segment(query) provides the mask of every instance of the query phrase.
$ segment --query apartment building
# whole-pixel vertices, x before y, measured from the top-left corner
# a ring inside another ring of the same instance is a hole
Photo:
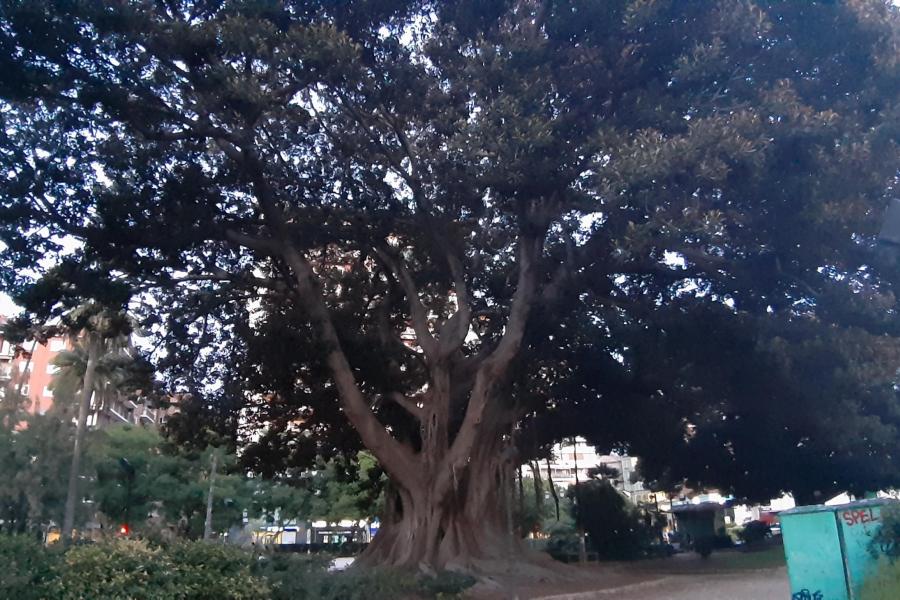
[[[0,397],[4,397],[8,392],[20,390],[22,395],[27,398],[26,410],[32,414],[45,414],[53,405],[53,396],[50,386],[56,368],[52,361],[59,353],[69,347],[68,341],[62,336],[50,338],[45,345],[28,340],[22,344],[12,344],[0,336]],[[7,320],[0,316],[0,326]]]
[[[45,344],[28,341],[22,344],[12,344],[0,336],[0,398],[19,390],[27,399],[25,410],[31,414],[43,414],[52,408],[54,398],[50,385],[57,370],[53,362],[61,351],[71,348],[70,340],[62,336],[50,338]],[[120,396],[115,396],[101,399],[95,394],[92,400],[92,410],[88,418],[88,427],[104,427],[116,424],[128,424],[157,427],[165,423],[169,416],[178,411],[177,407],[157,408]],[[7,320],[0,316],[0,326]]]
[[[651,491],[644,488],[643,481],[632,481],[637,468],[638,459],[627,455],[610,454],[606,455],[598,454],[595,448],[587,443],[583,438],[577,438],[554,445],[553,456],[549,463],[549,474],[556,485],[566,487],[573,485],[578,481],[582,482],[590,479],[592,470],[604,467],[608,474],[600,476],[608,480],[621,492],[634,503],[649,501]],[[546,461],[540,463],[541,477],[548,481],[548,466]]]

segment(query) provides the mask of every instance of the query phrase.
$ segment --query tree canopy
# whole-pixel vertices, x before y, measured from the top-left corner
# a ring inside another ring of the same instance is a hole
[[[890,378],[867,362],[891,363],[897,324],[891,278],[873,251],[882,212],[896,180],[899,127],[898,9],[884,0],[819,2],[670,0],[430,2],[176,1],[162,2],[7,2],[0,17],[0,156],[6,175],[0,182],[0,277],[34,318],[43,318],[89,296],[108,304],[131,304],[161,339],[158,365],[185,392],[253,401],[245,414],[258,416],[271,454],[309,461],[317,448],[367,447],[390,477],[392,501],[366,561],[484,568],[483,559],[516,554],[499,510],[516,461],[519,432],[559,432],[552,424],[578,414],[581,428],[649,454],[651,468],[664,471],[648,440],[661,435],[685,458],[673,474],[735,485],[772,484],[758,461],[760,432],[780,428],[772,450],[802,442],[815,469],[827,470],[832,435],[845,433],[818,408],[819,391],[869,438],[835,449],[838,456],[880,453],[894,442]]]

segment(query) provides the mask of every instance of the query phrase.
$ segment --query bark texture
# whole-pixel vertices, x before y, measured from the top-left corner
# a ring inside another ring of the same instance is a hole
[[[75,512],[78,495],[78,480],[80,473],[80,466],[87,423],[94,387],[96,368],[100,353],[100,346],[98,340],[90,339],[88,343],[88,355],[83,383],[78,415],[72,460],[69,475],[62,527],[62,538],[67,539],[73,535]]]

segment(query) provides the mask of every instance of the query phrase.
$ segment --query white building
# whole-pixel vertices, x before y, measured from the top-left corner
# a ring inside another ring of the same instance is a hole
[[[550,473],[553,483],[558,486],[567,487],[575,484],[577,471],[577,481],[584,482],[591,478],[590,470],[604,466],[616,472],[610,475],[604,474],[600,477],[609,480],[614,486],[634,503],[648,501],[650,491],[645,489],[642,482],[632,480],[637,468],[637,458],[624,455],[601,455],[582,438],[556,444],[553,449],[553,457],[549,462]],[[545,461],[540,464],[541,477],[546,481],[548,480],[547,462]]]

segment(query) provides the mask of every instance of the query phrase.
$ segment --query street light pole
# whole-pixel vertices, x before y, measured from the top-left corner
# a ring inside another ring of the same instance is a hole
[[[218,461],[218,453],[214,450],[211,460],[211,464],[209,480],[209,485],[207,497],[206,514],[205,518],[203,539],[209,541],[212,537],[212,524],[213,502],[214,486]]]
[[[126,477],[126,497],[125,504],[123,508],[123,517],[124,527],[126,531],[131,531],[130,513],[130,509],[132,493],[132,487],[135,476],[135,470],[133,466],[125,457],[119,457],[119,465]]]

